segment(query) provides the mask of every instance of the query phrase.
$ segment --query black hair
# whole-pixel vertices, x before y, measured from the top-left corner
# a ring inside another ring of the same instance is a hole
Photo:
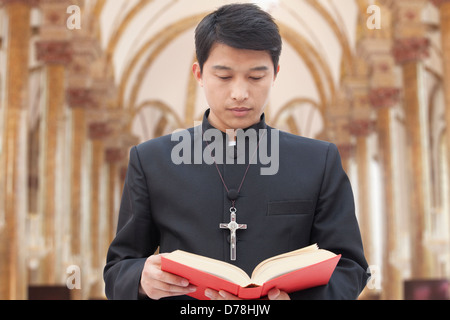
[[[279,29],[272,16],[256,5],[247,3],[248,4],[233,4],[222,6],[216,11],[206,16],[197,27],[195,33],[195,41],[197,58],[201,71],[203,71],[203,67],[209,56],[211,49],[215,43],[220,43],[238,49],[242,49],[266,51],[271,55],[276,75],[282,48],[282,42]]]

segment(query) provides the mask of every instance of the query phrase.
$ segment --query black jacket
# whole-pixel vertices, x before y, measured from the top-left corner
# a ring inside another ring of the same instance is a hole
[[[349,180],[342,167],[338,150],[334,144],[305,138],[278,131],[273,131],[263,120],[251,129],[267,130],[267,135],[260,140],[269,142],[267,149],[280,154],[277,174],[262,176],[260,168],[269,166],[258,162],[250,166],[236,204],[238,223],[248,224],[247,230],[237,230],[237,259],[234,263],[229,260],[229,230],[219,229],[219,224],[230,221],[230,202],[225,188],[217,170],[219,169],[229,189],[238,189],[248,164],[227,164],[225,160],[215,159],[218,164],[195,164],[194,157],[194,145],[198,142],[205,155],[212,150],[202,139],[202,131],[212,128],[207,119],[207,110],[202,125],[185,131],[190,140],[183,143],[192,145],[191,163],[175,164],[173,160],[176,155],[190,156],[179,151],[182,133],[176,138],[171,135],[148,141],[131,149],[129,163],[120,210],[117,234],[109,249],[104,274],[106,294],[109,299],[137,299],[141,273],[146,259],[160,246],[160,252],[169,252],[179,249],[232,263],[243,269],[249,274],[259,262],[272,256],[317,243],[319,247],[343,255],[328,285],[290,294],[292,299],[356,299],[366,284],[368,274],[359,229],[355,215],[353,194]],[[252,144],[246,143],[247,162],[251,160],[254,150],[248,150]],[[225,156],[236,158],[236,154],[224,152]],[[278,150],[271,147],[278,142]]]

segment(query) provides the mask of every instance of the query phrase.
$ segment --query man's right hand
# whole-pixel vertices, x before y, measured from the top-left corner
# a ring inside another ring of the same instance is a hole
[[[156,300],[167,297],[185,295],[196,291],[196,287],[189,284],[189,280],[161,270],[161,257],[165,254],[160,254],[158,255],[152,255],[147,259],[142,272],[141,277],[139,292],[146,295],[150,298]]]

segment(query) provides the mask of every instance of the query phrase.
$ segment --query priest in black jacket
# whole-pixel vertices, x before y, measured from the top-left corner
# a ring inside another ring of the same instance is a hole
[[[282,43],[278,28],[270,15],[252,4],[234,4],[224,6],[207,16],[196,28],[197,61],[192,68],[199,85],[203,88],[209,107],[200,126],[149,141],[132,148],[124,187],[116,236],[109,249],[104,274],[106,294],[109,299],[170,298],[183,299],[197,288],[184,279],[161,270],[161,255],[179,249],[235,264],[250,274],[255,266],[266,258],[317,243],[319,247],[343,256],[327,285],[288,294],[275,288],[269,292],[268,298],[272,300],[305,299],[356,299],[366,284],[368,272],[355,211],[351,185],[342,167],[338,150],[334,144],[300,137],[276,130],[265,123],[264,112],[279,70],[279,59]],[[212,299],[237,299],[228,292],[208,290],[204,293]],[[233,213],[239,227],[232,238],[229,228]]]

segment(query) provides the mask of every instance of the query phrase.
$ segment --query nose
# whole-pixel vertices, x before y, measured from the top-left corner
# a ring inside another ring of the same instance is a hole
[[[231,97],[234,101],[239,102],[241,102],[247,100],[249,96],[248,87],[247,83],[245,81],[241,80],[237,80],[233,82],[231,90]]]

